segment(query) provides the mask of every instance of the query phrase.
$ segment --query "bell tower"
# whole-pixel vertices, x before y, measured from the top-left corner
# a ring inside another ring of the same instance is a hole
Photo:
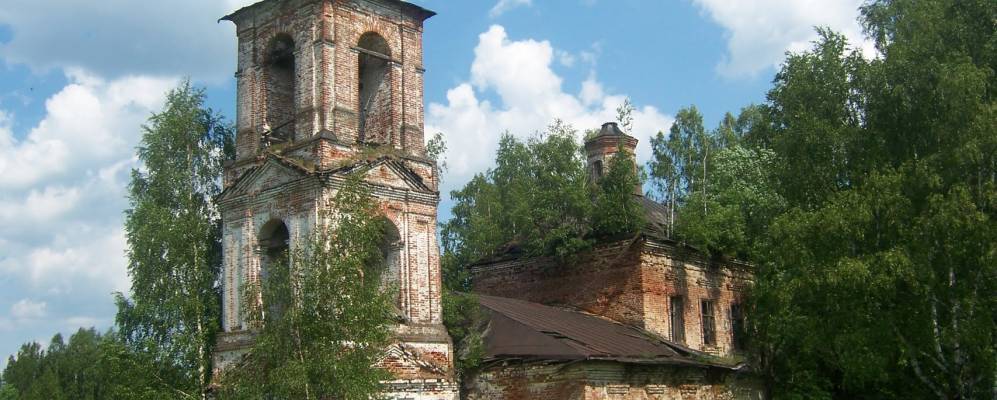
[[[398,289],[396,339],[381,363],[397,378],[385,384],[387,398],[456,399],[451,341],[442,324],[439,254],[436,236],[439,177],[435,163],[425,157],[423,122],[423,84],[422,41],[423,23],[435,13],[402,0],[263,0],[221,18],[236,25],[238,37],[236,143],[236,160],[225,167],[224,190],[218,200],[223,226],[223,331],[219,336],[215,357],[215,369],[233,367],[252,345],[253,335],[243,316],[243,287],[257,284],[281,249],[292,248],[309,233],[323,212],[334,206],[329,202],[349,173],[361,173],[389,222],[383,248],[388,264],[386,281]]]
[[[326,136],[343,145],[389,146],[405,154],[424,156],[423,127],[423,95],[422,36],[423,22],[436,13],[403,1],[395,0],[352,1],[348,0],[265,0],[221,18],[236,24],[238,37],[237,102],[237,159],[253,158],[268,146],[300,144],[318,136]],[[320,162],[337,158],[335,154],[322,154]]]

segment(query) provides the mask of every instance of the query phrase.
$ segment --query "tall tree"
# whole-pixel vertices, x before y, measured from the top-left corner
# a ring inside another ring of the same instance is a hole
[[[220,398],[246,399],[283,398],[368,400],[378,393],[381,381],[391,377],[387,371],[375,367],[391,339],[389,325],[394,317],[392,310],[393,288],[384,288],[381,277],[386,265],[380,246],[384,240],[386,221],[361,178],[362,174],[355,174],[341,187],[305,243],[292,248],[289,265],[275,265],[268,269],[260,288],[248,287],[245,293],[249,305],[247,318],[257,328],[256,342],[241,363],[228,369],[223,377]]]
[[[161,377],[178,391],[190,397],[203,397],[203,390],[210,381],[212,345],[218,326],[220,308],[218,283],[220,238],[219,215],[212,198],[219,193],[223,162],[233,156],[232,128],[216,113],[204,106],[204,92],[185,81],[167,94],[163,111],[153,114],[145,126],[138,152],[142,167],[133,171],[129,191],[130,208],[126,213],[125,227],[127,234],[129,263],[128,268],[132,286],[130,298],[118,293],[118,325],[130,346],[154,355],[159,362],[173,369],[172,377]]]
[[[651,138],[652,157],[648,164],[649,176],[658,199],[668,207],[670,216],[666,234],[670,236],[683,237],[683,233],[678,231],[675,226],[676,221],[682,221],[684,229],[696,224],[699,218],[723,218],[711,214],[710,209],[714,204],[710,199],[718,195],[717,191],[725,191],[725,186],[715,184],[716,161],[725,150],[741,146],[747,135],[761,123],[761,109],[756,106],[746,106],[736,118],[730,113],[726,113],[716,129],[708,131],[704,128],[703,117],[694,105],[679,110],[667,136],[662,131]],[[687,210],[694,203],[699,210]],[[686,214],[685,222],[680,214]]]
[[[677,236],[702,249],[716,255],[733,256],[748,260],[756,259],[771,220],[785,209],[785,202],[777,191],[777,186],[773,172],[775,156],[770,150],[748,148],[738,145],[720,150],[712,159],[713,166],[711,176],[715,189],[707,193],[694,192],[679,209],[676,225]]]
[[[3,384],[0,388],[0,399],[6,400],[51,399],[68,399],[93,400],[110,398],[117,399],[167,399],[186,398],[183,394],[163,384],[155,377],[160,374],[150,356],[127,347],[119,335],[112,332],[100,335],[94,329],[80,329],[70,337],[68,344],[63,341],[61,335],[55,335],[45,351],[36,343],[25,344],[15,358],[11,357],[3,374]]]
[[[566,256],[587,248],[590,244],[592,202],[581,147],[575,139],[577,131],[560,121],[555,121],[544,133],[530,138],[524,142],[506,133],[500,140],[495,168],[475,177],[460,190],[452,192],[451,197],[455,200],[452,219],[443,225],[441,230],[444,258],[453,257],[457,265],[464,266],[510,246],[522,248],[527,254]]]
[[[754,295],[756,346],[774,391],[783,397],[912,398],[966,399],[995,397],[997,373],[997,273],[997,119],[995,115],[995,24],[997,10],[989,1],[942,1],[876,0],[863,7],[863,23],[876,42],[881,57],[867,61],[839,35],[824,30],[812,50],[788,57],[769,95],[769,143],[775,154],[778,190],[787,201],[787,211],[772,221]]]

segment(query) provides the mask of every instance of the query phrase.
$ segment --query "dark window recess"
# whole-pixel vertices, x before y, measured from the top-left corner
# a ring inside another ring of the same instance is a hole
[[[391,98],[390,60],[391,51],[385,39],[376,33],[368,32],[361,36],[357,47],[362,50],[358,52],[358,96],[359,106],[358,133],[360,142],[374,144],[387,144],[391,141],[389,136],[390,124]]]
[[[716,345],[716,333],[715,331],[716,327],[714,309],[714,302],[711,300],[704,300],[701,301],[701,307],[702,327],[703,341],[704,345]]]
[[[276,321],[282,318],[286,309],[290,304],[290,274],[289,243],[290,237],[288,228],[282,221],[274,219],[264,225],[259,236],[259,242],[261,253],[261,294],[264,305],[263,312],[263,321]]]
[[[294,134],[296,109],[295,96],[296,87],[295,52],[295,45],[292,38],[285,34],[279,34],[271,41],[266,58],[265,82],[266,96],[266,121],[267,127],[262,138],[264,146],[293,140]]]
[[[680,343],[685,343],[685,337],[684,306],[684,300],[682,296],[672,296],[670,299],[670,311],[671,337],[673,341]]]
[[[744,341],[746,336],[745,327],[744,311],[741,304],[735,303],[731,305],[730,312],[732,341],[732,345],[735,350],[745,350],[745,345]]]

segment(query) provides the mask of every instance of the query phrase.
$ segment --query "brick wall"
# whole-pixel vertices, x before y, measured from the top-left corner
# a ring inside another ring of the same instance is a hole
[[[479,373],[469,378],[465,385],[467,398],[472,400],[483,399],[505,400],[520,399],[557,399],[598,400],[609,399],[632,400],[759,400],[763,398],[763,390],[756,379],[727,370],[683,367],[663,365],[640,365],[606,361],[589,361],[570,363],[508,361],[487,366]]]
[[[473,273],[474,292],[502,297],[517,298],[534,302],[553,305],[570,305],[591,313],[605,316],[624,323],[642,326],[644,308],[640,270],[640,242],[622,241],[600,246],[563,263],[553,258],[537,258],[505,260],[474,266]]]
[[[568,373],[560,367],[564,364],[539,362],[529,363],[511,361],[506,363],[487,367],[473,376],[468,377],[464,383],[464,394],[468,400],[510,400],[545,399],[584,400],[585,386],[583,379],[577,374]]]
[[[424,158],[422,36],[423,20],[430,15],[415,6],[395,0],[284,0],[258,2],[225,18],[236,24],[238,40],[236,161],[226,166],[223,183],[227,190],[220,201],[223,227],[223,326],[217,358],[220,368],[238,358],[252,343],[241,312],[243,287],[258,284],[264,264],[259,240],[263,224],[281,222],[288,227],[292,248],[305,239],[316,225],[328,222],[321,217],[336,207],[331,201],[345,177],[330,170],[367,161],[370,147],[379,146],[373,153],[385,155],[364,177],[385,216],[398,229],[393,256],[397,264],[386,281],[398,289],[398,306],[406,321],[394,327],[397,341],[383,363],[398,379],[386,383],[386,394],[391,398],[454,399],[457,395],[452,373],[452,344],[442,324],[440,271],[436,227],[439,179],[434,164]],[[360,134],[361,99],[359,70],[364,57],[378,67],[365,76],[370,95],[363,138]],[[294,124],[283,128],[282,142],[263,152],[262,135],[292,119]],[[289,43],[287,57],[274,57],[275,43]],[[377,38],[377,46],[362,46],[360,38]]]
[[[732,304],[743,304],[743,293],[752,280],[749,266],[737,263],[720,263],[705,259],[697,252],[651,241],[642,254],[642,270],[644,293],[644,328],[671,340],[671,329],[669,315],[670,308],[669,299],[673,296],[680,296],[684,299],[685,345],[718,355],[729,355],[734,353],[732,324],[730,311]],[[703,343],[702,299],[713,301],[716,345],[707,345]]]
[[[376,87],[367,115],[366,142],[388,145],[414,156],[424,156],[422,33],[424,16],[391,0],[286,0],[256,4],[252,10],[230,16],[237,26],[238,42],[237,99],[237,159],[253,158],[260,150],[259,138],[279,120],[294,118],[294,141],[303,141],[323,131],[330,132],[342,143],[356,144],[362,139],[359,130],[361,121],[360,62],[362,57],[372,58],[360,50],[360,37],[366,33],[374,33],[384,39],[383,57],[375,57],[384,73],[371,75],[368,84]],[[293,75],[284,74],[268,62],[267,54],[275,39],[287,35],[294,43]],[[286,85],[286,79],[293,76],[294,85]]]
[[[551,305],[569,305],[585,311],[642,328],[672,340],[669,313],[670,296],[684,296],[685,346],[723,356],[732,355],[732,326],[730,318],[731,305],[742,302],[744,288],[751,283],[751,273],[746,265],[731,262],[723,263],[704,259],[699,253],[667,242],[649,238],[604,244],[563,264],[552,258],[531,258],[497,261],[477,265],[472,268],[474,291],[483,294],[521,299]],[[701,303],[704,299],[713,301],[716,344],[710,345],[703,344]]]

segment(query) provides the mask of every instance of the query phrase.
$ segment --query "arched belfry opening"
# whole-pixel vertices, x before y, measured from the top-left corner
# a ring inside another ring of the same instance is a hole
[[[290,280],[290,258],[289,254],[290,240],[289,230],[284,222],[275,218],[264,225],[258,237],[261,254],[261,265],[260,274],[261,292],[263,304],[264,320],[280,316],[285,308],[289,305],[291,293]]]
[[[391,50],[386,40],[379,34],[372,32],[367,32],[361,36],[357,46],[359,54],[358,67],[358,81],[359,119],[358,134],[359,140],[364,143],[377,144],[387,144],[391,141],[389,129],[390,123],[391,93],[390,70]]]
[[[393,290],[399,290],[401,273],[402,253],[404,246],[399,230],[391,221],[386,218],[382,220],[383,228],[382,227],[383,236],[379,247],[380,248],[383,262],[381,276],[382,287]],[[396,305],[400,305],[400,293],[396,299]]]
[[[296,109],[295,95],[297,79],[295,69],[295,44],[291,36],[287,34],[279,34],[272,39],[265,54],[266,106],[266,124],[263,135],[264,145],[268,145],[292,140],[294,136]]]

